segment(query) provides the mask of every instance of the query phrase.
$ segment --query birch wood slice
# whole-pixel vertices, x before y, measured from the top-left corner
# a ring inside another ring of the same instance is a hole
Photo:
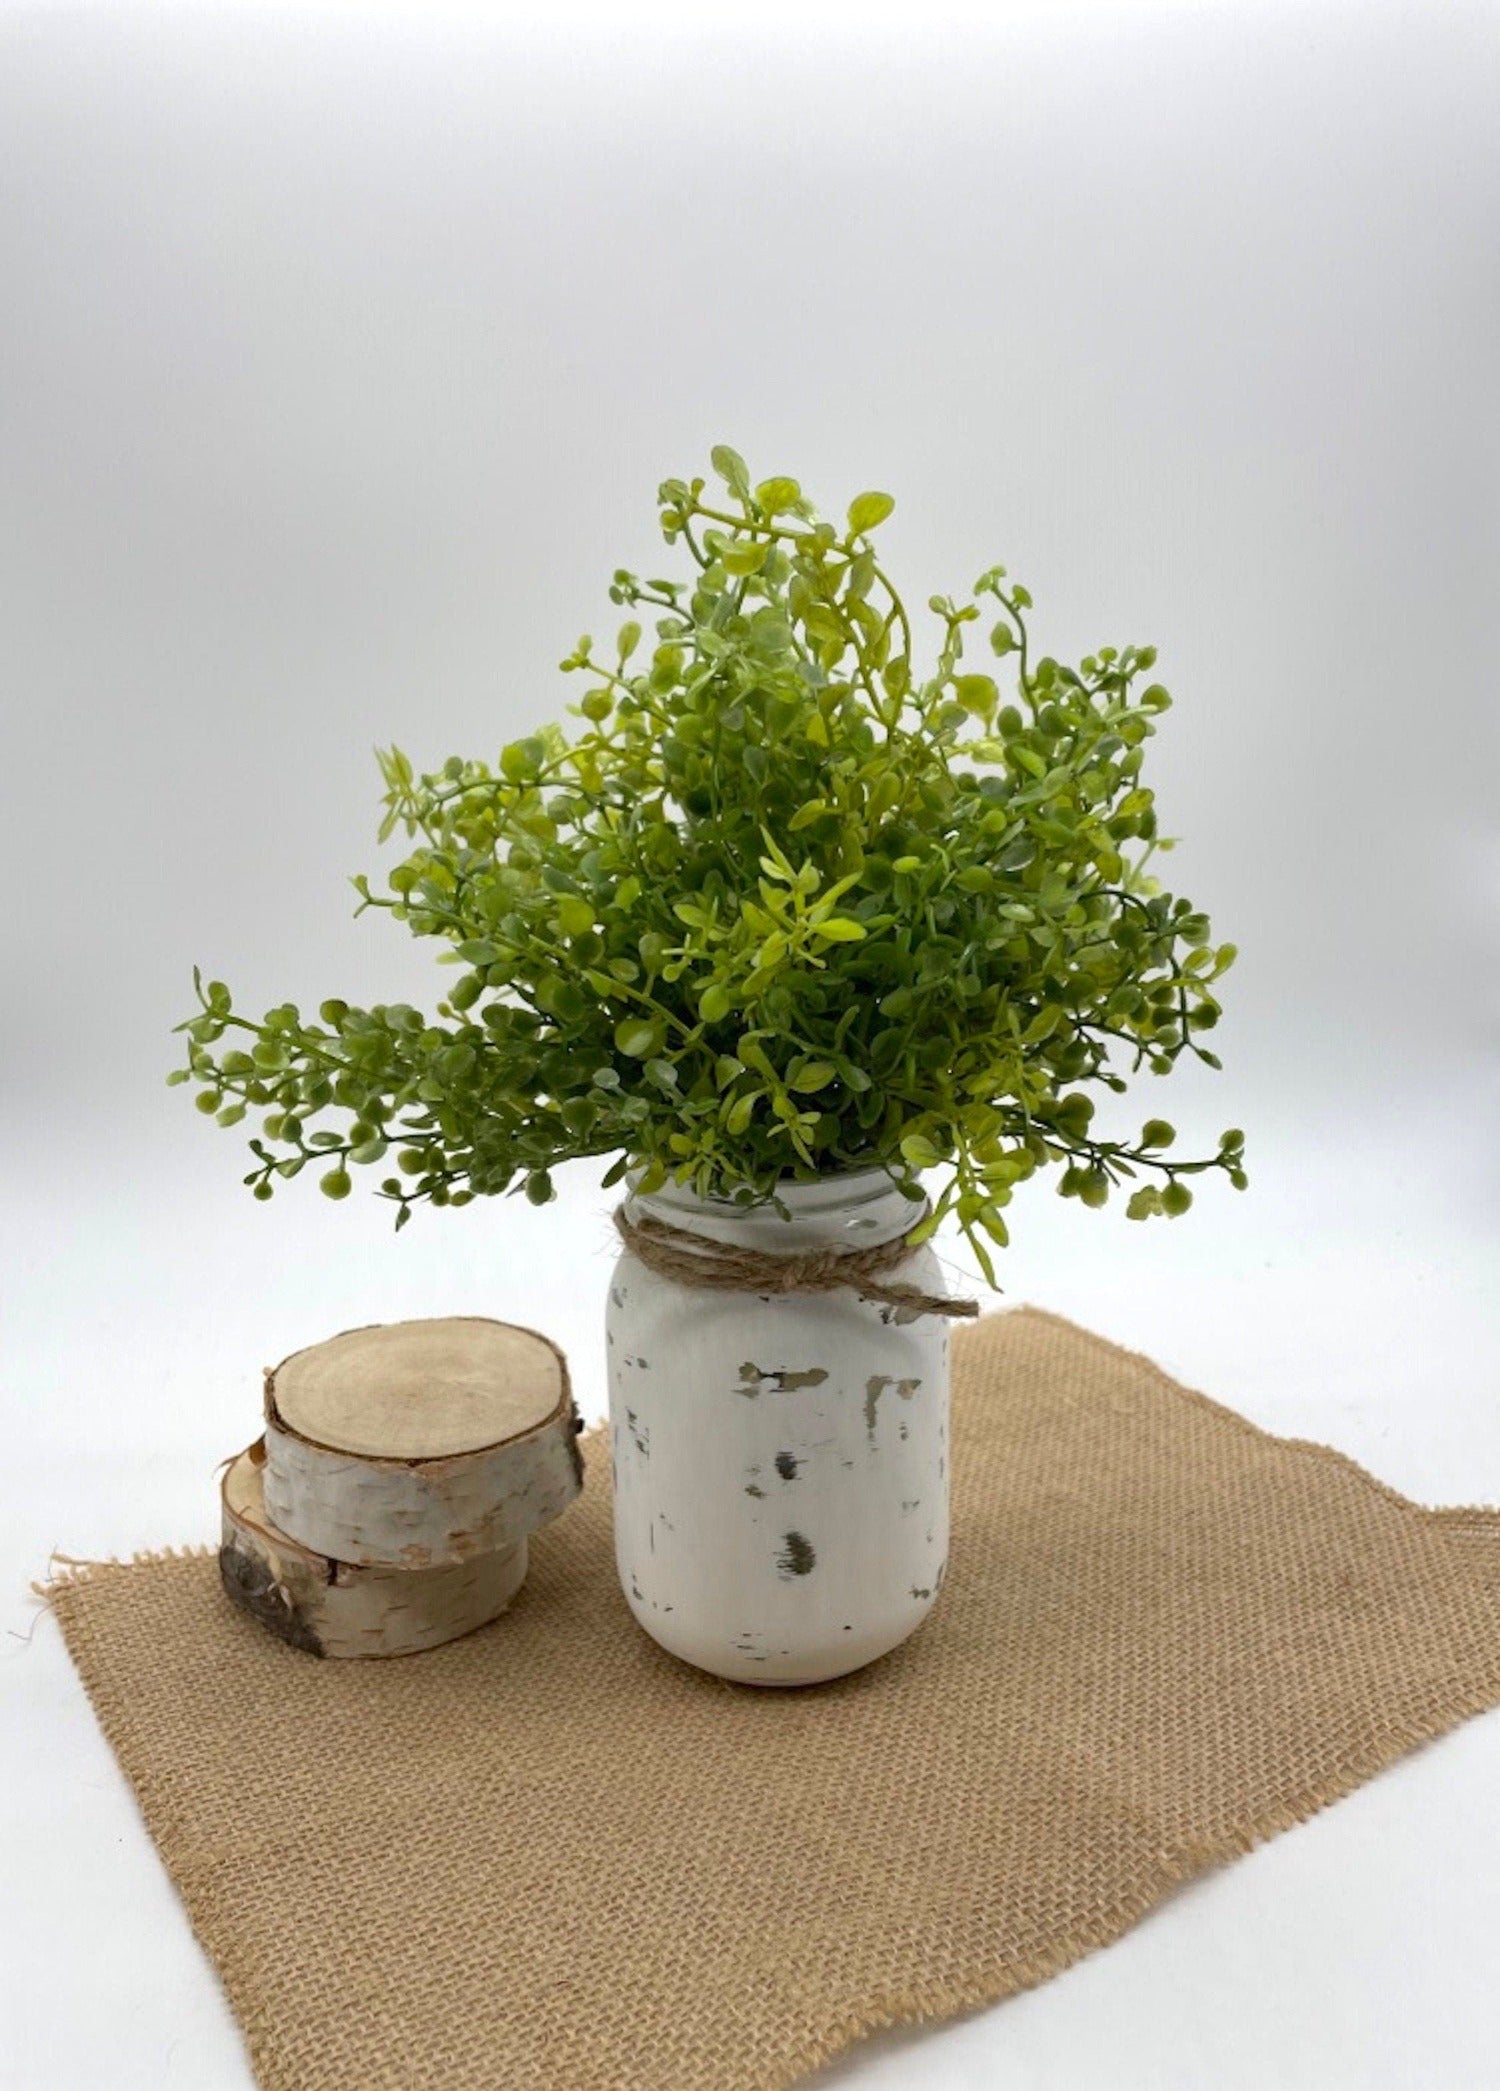
[[[276,1529],[266,1512],[264,1496],[264,1440],[232,1460],[223,1478],[220,1568],[224,1588],[233,1601],[290,1645],[329,1658],[391,1657],[434,1648],[488,1623],[505,1609],[526,1577],[526,1541],[463,1562],[424,1569],[365,1567],[337,1562],[298,1544]]]
[[[295,1354],[265,1375],[265,1506],[274,1526],[305,1547],[342,1563],[424,1569],[509,1547],[564,1510],[581,1489],[580,1421],[572,1399],[565,1362],[557,1346],[530,1330],[480,1317],[400,1322],[357,1329]]]

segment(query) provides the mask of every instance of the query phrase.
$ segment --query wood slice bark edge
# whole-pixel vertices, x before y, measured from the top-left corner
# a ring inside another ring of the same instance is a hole
[[[523,1583],[527,1569],[526,1541],[463,1562],[413,1570],[385,1566],[367,1567],[332,1560],[287,1538],[267,1516],[264,1499],[265,1440],[259,1440],[229,1463],[221,1484],[222,1514],[221,1579],[228,1598],[280,1639],[314,1656],[348,1659],[384,1658],[423,1652],[487,1625],[504,1611]]]

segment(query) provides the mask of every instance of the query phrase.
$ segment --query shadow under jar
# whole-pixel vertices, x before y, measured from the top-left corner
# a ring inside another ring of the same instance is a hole
[[[627,1249],[614,1269],[607,1316],[616,1558],[621,1584],[636,1619],[664,1649],[715,1675],[755,1685],[795,1685],[828,1680],[870,1663],[909,1637],[933,1606],[945,1573],[948,1544],[948,1320],[863,1298],[847,1286],[831,1292],[770,1295],[689,1285],[657,1274]],[[894,1240],[914,1224],[915,1210],[880,1170],[782,1186],[783,1219],[770,1204],[745,1209],[673,1187],[626,1201],[630,1218],[652,1217],[695,1236],[773,1255],[871,1247]],[[882,1279],[942,1294],[938,1259],[924,1245]]]

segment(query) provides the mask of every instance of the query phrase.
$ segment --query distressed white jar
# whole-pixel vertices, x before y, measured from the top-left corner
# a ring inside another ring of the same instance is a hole
[[[614,1271],[607,1316],[617,1569],[633,1615],[662,1647],[704,1670],[745,1683],[788,1686],[825,1680],[859,1668],[907,1639],[931,1609],[943,1581],[948,1549],[948,1319],[863,1300],[852,1290],[781,1297],[686,1286],[658,1275],[626,1251]],[[786,1220],[768,1206],[744,1210],[675,1188],[628,1201],[630,1217],[652,1216],[698,1236],[784,1256],[835,1245],[862,1248],[893,1240],[912,1225],[913,1209],[880,1170],[783,1187]],[[936,1257],[924,1246],[884,1277],[935,1294],[945,1290]]]

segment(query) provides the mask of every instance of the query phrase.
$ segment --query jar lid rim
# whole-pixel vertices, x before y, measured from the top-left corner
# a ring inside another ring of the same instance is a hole
[[[861,1169],[831,1172],[813,1179],[781,1178],[773,1195],[741,1204],[729,1198],[704,1198],[688,1187],[669,1182],[653,1192],[642,1194],[637,1187],[641,1172],[633,1172],[625,1179],[628,1196],[646,1206],[654,1205],[713,1214],[715,1218],[763,1220],[774,1215],[777,1200],[796,1218],[901,1195],[895,1178],[879,1165]]]

